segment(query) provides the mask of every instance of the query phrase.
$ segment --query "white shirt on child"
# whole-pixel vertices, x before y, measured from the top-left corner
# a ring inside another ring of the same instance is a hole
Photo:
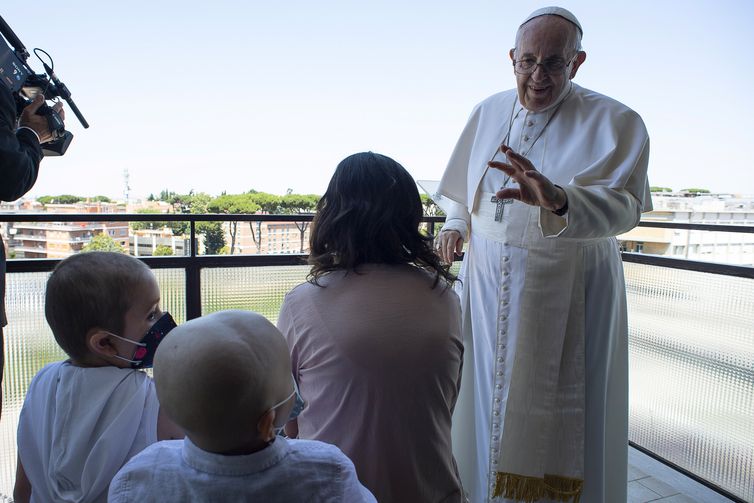
[[[157,441],[157,420],[159,405],[152,379],[142,371],[113,367],[77,367],[66,361],[53,363],[40,370],[30,384],[20,416],[18,431],[18,453],[32,488],[32,502],[106,502],[108,487],[114,475],[129,459],[149,445]]]
[[[112,481],[109,497],[110,503],[141,502],[224,502],[257,501],[269,503],[318,502],[377,503],[371,493],[359,483],[353,463],[336,447],[319,441],[295,440],[277,437],[275,441],[261,451],[246,455],[229,456],[206,452],[187,439],[158,442],[146,449],[125,465]]]

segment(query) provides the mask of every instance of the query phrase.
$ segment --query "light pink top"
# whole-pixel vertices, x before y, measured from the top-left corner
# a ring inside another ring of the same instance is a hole
[[[463,502],[460,480],[452,454],[451,419],[460,386],[463,349],[460,322],[460,305],[457,295],[442,282],[432,289],[434,278],[427,273],[409,265],[394,266],[370,264],[360,268],[361,274],[334,272],[319,280],[324,288],[307,283],[298,286],[287,295],[280,312],[278,326],[285,336],[291,350],[293,371],[306,405],[298,420],[299,438],[319,440],[335,444],[354,462],[360,481],[373,492],[379,502]]]

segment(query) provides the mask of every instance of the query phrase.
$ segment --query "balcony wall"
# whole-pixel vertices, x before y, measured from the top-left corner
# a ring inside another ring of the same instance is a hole
[[[636,263],[632,260],[624,263],[628,294],[630,366],[630,441],[742,501],[754,501],[754,314],[754,275],[746,268],[728,268],[719,273],[695,271],[693,265],[675,266],[684,261],[670,261],[673,267]],[[192,298],[198,298],[201,314],[232,308],[256,310],[275,322],[285,293],[304,280],[308,269],[305,265],[275,265],[294,262],[294,257],[232,257],[232,261],[213,259],[198,264],[195,258],[149,259],[161,287],[163,308],[171,312],[179,323],[188,319]],[[10,324],[6,329],[6,361],[2,420],[0,424],[0,500],[12,491],[16,455],[15,438],[18,416],[29,381],[44,364],[64,358],[44,320],[44,287],[52,264],[38,265],[32,260],[26,268],[12,267],[8,277],[7,307]],[[192,292],[192,284],[200,285]]]

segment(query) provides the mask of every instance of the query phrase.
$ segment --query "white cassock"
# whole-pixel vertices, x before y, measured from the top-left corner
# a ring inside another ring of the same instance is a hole
[[[637,225],[642,211],[652,210],[647,174],[649,139],[640,115],[614,100],[571,83],[571,89],[546,111],[530,112],[520,105],[515,89],[494,95],[475,107],[453,153],[436,195],[449,214],[444,229],[458,229],[469,242],[461,271],[466,346],[461,395],[455,410],[453,444],[464,485],[473,503],[487,502],[496,491],[511,500],[572,501],[579,495],[581,503],[626,502],[628,397],[627,322],[623,270],[616,236]],[[508,178],[501,172],[485,168],[506,136],[508,146],[525,155],[541,173],[566,190],[569,210],[562,218],[547,210],[515,201],[504,206],[501,222],[495,220],[494,194]]]

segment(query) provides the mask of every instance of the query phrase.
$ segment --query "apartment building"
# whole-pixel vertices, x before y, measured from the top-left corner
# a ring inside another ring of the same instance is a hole
[[[754,233],[743,233],[638,227],[618,237],[622,250],[702,261],[752,266],[754,262]],[[642,220],[664,222],[702,224],[717,224],[754,226],[754,197],[728,194],[715,194],[695,195],[684,193],[653,193],[654,210],[642,215]]]
[[[81,250],[95,235],[103,233],[108,235],[125,249],[128,249],[129,226],[127,221],[99,222],[83,222],[62,223],[52,222],[14,222],[3,225],[2,231],[8,254],[17,258],[65,258]],[[93,203],[82,202],[71,204],[49,204],[44,206],[34,201],[22,201],[11,203],[5,203],[0,207],[0,211],[10,211],[22,217],[24,213],[35,213],[44,212],[66,214],[80,214],[125,213],[125,208],[114,203],[97,202]]]
[[[310,223],[306,222],[236,222],[227,222],[223,224],[228,251],[233,247],[233,254],[296,254],[309,252],[309,237]]]

